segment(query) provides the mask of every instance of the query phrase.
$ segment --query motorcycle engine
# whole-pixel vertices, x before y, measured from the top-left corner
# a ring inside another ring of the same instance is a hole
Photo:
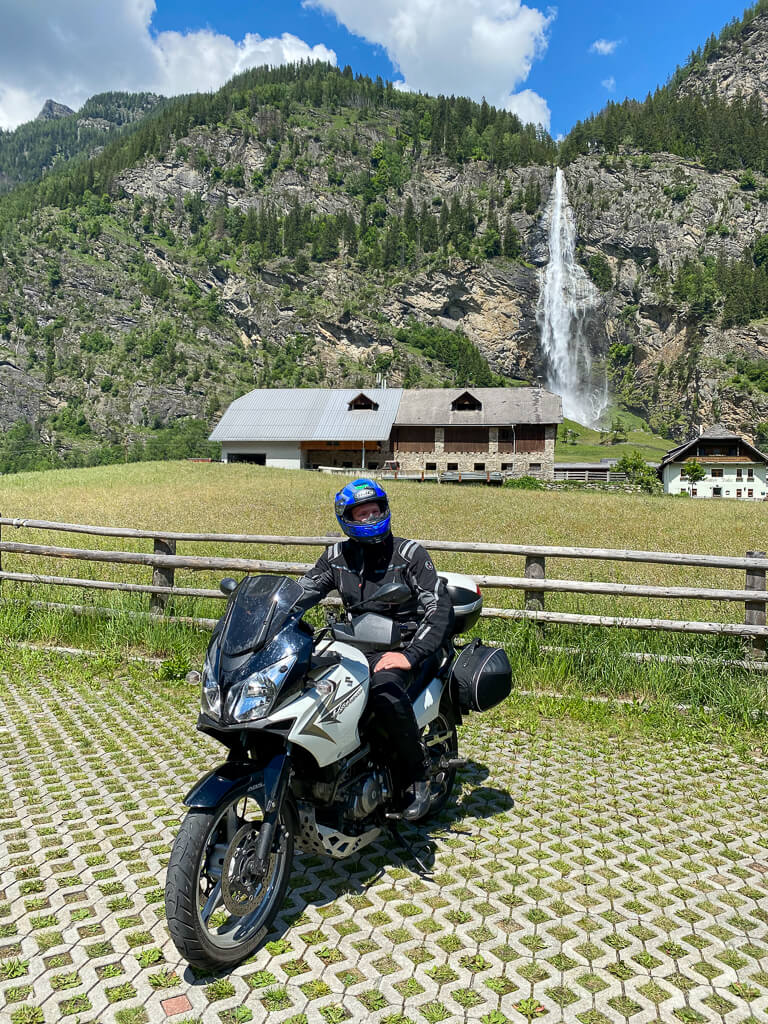
[[[356,780],[346,793],[346,814],[351,818],[357,820],[365,818],[384,802],[383,780],[377,773],[373,773]]]

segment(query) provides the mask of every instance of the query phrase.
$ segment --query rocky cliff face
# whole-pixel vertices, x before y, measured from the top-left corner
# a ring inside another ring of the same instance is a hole
[[[684,260],[737,259],[746,246],[768,231],[768,203],[756,200],[755,191],[740,188],[741,175],[729,171],[711,175],[701,167],[669,155],[631,154],[611,162],[580,159],[566,172],[584,254],[600,253],[610,264],[615,285],[606,295],[605,324],[608,343],[630,345],[633,361],[618,374],[614,366],[614,387],[627,405],[647,417],[655,427],[684,437],[696,423],[720,419],[733,429],[752,435],[758,422],[768,418],[768,395],[734,382],[733,360],[740,357],[753,361],[768,358],[768,327],[759,324],[724,330],[712,323],[694,321],[687,306],[674,296],[672,282]]]
[[[732,102],[738,95],[747,100],[753,96],[758,97],[764,109],[768,108],[768,11],[759,15],[735,38],[720,43],[714,53],[703,67],[695,67],[679,87],[682,94],[699,94],[713,90],[722,98]]]

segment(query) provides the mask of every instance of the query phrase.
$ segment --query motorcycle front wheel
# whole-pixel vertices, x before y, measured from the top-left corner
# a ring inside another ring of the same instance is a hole
[[[264,937],[283,902],[290,875],[297,821],[292,804],[286,799],[278,821],[268,863],[261,866],[255,855],[259,831],[264,818],[262,793],[228,795],[212,810],[192,809],[187,813],[173,846],[168,868],[165,891],[166,916],[171,936],[180,954],[193,966],[217,970],[235,965],[253,953]]]

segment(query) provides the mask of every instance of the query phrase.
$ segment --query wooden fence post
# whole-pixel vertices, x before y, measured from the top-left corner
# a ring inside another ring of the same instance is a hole
[[[545,568],[545,557],[541,556],[526,556],[524,577],[528,579],[537,580],[545,579],[546,575]],[[525,590],[525,607],[527,610],[544,611],[544,591],[530,589],[532,590]]]
[[[154,566],[152,582],[154,586],[174,587],[175,569]],[[176,555],[176,541],[162,538],[154,538],[154,554]],[[163,615],[170,595],[164,594],[152,594],[150,598],[150,613],[157,615]]]
[[[745,624],[754,625],[764,626],[766,622],[766,603],[757,601],[746,601],[745,606]],[[745,590],[766,591],[766,569],[747,568],[746,573]],[[751,641],[751,657],[758,660],[765,659],[766,643],[764,636],[758,637],[752,636]],[[765,558],[767,554],[763,551],[749,551],[745,553],[747,558]]]

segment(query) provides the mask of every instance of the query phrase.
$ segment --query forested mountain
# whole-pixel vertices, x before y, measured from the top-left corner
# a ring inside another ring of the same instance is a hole
[[[56,164],[80,155],[90,156],[102,148],[108,139],[118,133],[124,133],[149,112],[156,108],[162,98],[150,93],[131,94],[119,92],[111,92],[94,96],[76,113],[49,99],[37,118],[11,131],[0,130],[0,192],[7,191],[21,183],[34,181]]]
[[[485,103],[401,92],[388,83],[322,64],[253,69],[214,93],[165,101],[111,137],[94,157],[61,161],[39,180],[16,188],[0,200],[0,427],[8,430],[0,447],[0,468],[202,453],[208,430],[228,401],[256,385],[372,385],[381,374],[393,385],[472,385],[543,381],[545,369],[536,317],[540,269],[548,260],[545,211],[557,162],[563,165],[579,231],[579,256],[603,295],[593,343],[606,364],[617,404],[640,413],[671,438],[684,436],[701,420],[719,419],[751,435],[768,417],[768,332],[759,320],[768,315],[768,116],[758,100],[711,88],[721,47],[730,62],[744,32],[753,40],[749,67],[768,65],[768,42],[753,52],[768,21],[764,1],[643,103],[611,104],[556,145],[546,134]],[[146,101],[109,95],[86,103],[76,120],[95,121],[105,112],[136,111]]]

